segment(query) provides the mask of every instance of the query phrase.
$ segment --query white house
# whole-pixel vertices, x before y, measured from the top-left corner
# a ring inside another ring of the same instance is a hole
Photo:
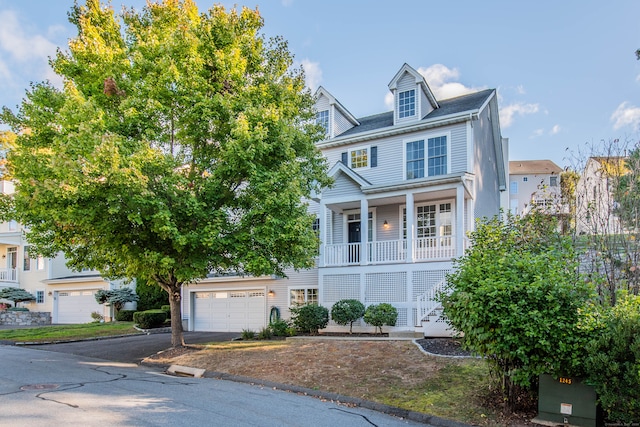
[[[317,121],[326,128],[327,138],[317,144],[331,166],[329,173],[335,180],[334,186],[325,190],[310,202],[310,209],[318,215],[316,226],[321,242],[316,269],[288,273],[288,278],[217,276],[183,288],[183,320],[188,330],[225,331],[257,330],[268,325],[270,317],[278,312],[284,318],[288,318],[290,305],[303,302],[316,302],[329,308],[338,300],[349,298],[360,299],[366,306],[383,302],[394,304],[399,313],[397,324],[391,331],[437,335],[443,333],[444,323],[438,321],[438,305],[434,298],[452,267],[452,259],[461,256],[468,244],[467,233],[472,230],[476,219],[498,214],[501,207],[507,209],[507,140],[501,137],[496,90],[489,89],[449,99],[437,100],[422,75],[405,63],[387,85],[394,98],[394,111],[356,119],[326,88],[319,88],[316,94]],[[363,323],[353,329],[374,330]],[[337,325],[330,323],[329,328],[338,329]]]
[[[122,282],[110,282],[103,279],[97,271],[74,272],[67,268],[65,258],[61,255],[51,259],[29,253],[29,245],[25,238],[25,231],[21,225],[14,221],[0,223],[0,288],[13,287],[25,289],[35,296],[37,300],[20,304],[32,311],[51,312],[52,323],[87,323],[92,321],[91,312],[98,312],[108,320],[111,316],[111,308],[98,304],[94,296],[96,291],[102,289],[113,289],[122,286]],[[3,180],[0,184],[0,190],[5,194],[13,193],[14,187],[12,182]]]
[[[561,206],[561,189],[560,184],[562,168],[550,160],[519,160],[509,162],[509,205],[511,213],[519,215],[525,214],[535,207],[545,212],[556,213]]]

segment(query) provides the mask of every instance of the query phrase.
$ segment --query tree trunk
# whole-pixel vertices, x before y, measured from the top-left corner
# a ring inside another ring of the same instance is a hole
[[[168,293],[170,306],[171,318],[171,344],[172,348],[185,346],[182,323],[181,308],[181,284],[171,277],[170,279],[165,281],[161,280],[158,280],[158,285]]]

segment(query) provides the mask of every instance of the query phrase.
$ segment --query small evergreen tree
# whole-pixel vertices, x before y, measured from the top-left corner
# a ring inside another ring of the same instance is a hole
[[[138,301],[138,297],[129,287],[124,287],[119,289],[107,290],[100,290],[96,292],[95,297],[96,301],[101,304],[105,304],[113,307],[115,311],[115,316],[127,302],[133,302]]]
[[[365,312],[365,305],[358,300],[352,299],[344,299],[337,302],[332,306],[331,313],[331,318],[336,324],[343,325],[350,324],[350,333],[352,333],[352,327],[354,322],[364,316]]]
[[[366,310],[364,314],[364,321],[368,324],[374,326],[378,329],[380,334],[382,334],[382,326],[395,326],[398,315],[397,309],[390,304],[385,303],[374,305],[370,305]]]
[[[37,298],[32,294],[23,289],[12,287],[0,289],[0,299],[5,299],[13,302],[16,308],[18,303],[28,301],[33,301]]]

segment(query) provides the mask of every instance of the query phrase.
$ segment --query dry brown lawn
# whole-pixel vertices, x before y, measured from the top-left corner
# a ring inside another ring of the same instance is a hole
[[[411,341],[388,341],[342,340],[315,338],[266,341],[240,341],[202,345],[192,345],[186,350],[170,350],[153,356],[144,362],[150,363],[173,364],[202,368],[210,372],[218,372],[320,390],[373,401],[464,422],[480,425],[524,425],[531,414],[505,415],[493,409],[493,404],[487,399],[488,373],[485,362],[477,359],[456,359],[431,356],[424,353]]]

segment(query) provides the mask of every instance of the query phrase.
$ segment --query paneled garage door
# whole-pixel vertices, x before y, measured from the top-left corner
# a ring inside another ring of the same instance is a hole
[[[95,311],[103,313],[103,306],[96,302],[94,295],[97,290],[80,290],[76,291],[59,291],[57,294],[57,323],[68,323],[72,324],[85,323],[92,322],[91,313]]]
[[[234,332],[240,332],[244,329],[252,330],[257,332],[266,325],[265,321],[266,315],[266,299],[264,290],[250,290],[246,291],[206,291],[194,293],[193,316],[194,330],[199,331]]]

